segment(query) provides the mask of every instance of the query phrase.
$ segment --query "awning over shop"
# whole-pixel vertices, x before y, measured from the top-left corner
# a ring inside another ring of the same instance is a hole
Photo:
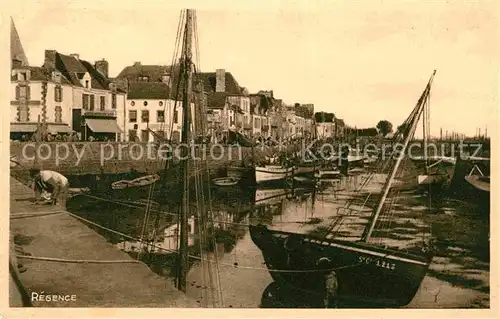
[[[118,125],[114,119],[86,119],[85,122],[89,129],[96,133],[120,133],[122,132]]]
[[[62,133],[72,133],[73,131],[69,126],[65,125],[59,125],[49,124],[47,128],[47,130],[48,132],[53,134]]]
[[[10,124],[10,132],[13,133],[32,133],[37,131],[37,124],[20,124],[16,123],[14,124]]]

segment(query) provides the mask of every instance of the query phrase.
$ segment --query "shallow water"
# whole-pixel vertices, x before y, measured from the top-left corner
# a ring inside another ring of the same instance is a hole
[[[257,190],[254,202],[244,199],[244,193],[233,190],[229,193],[213,192],[211,202],[215,231],[212,236],[200,235],[201,228],[197,219],[193,220],[190,237],[192,264],[189,272],[187,294],[197,300],[203,307],[317,307],[317,300],[307,301],[294,297],[294,293],[288,291],[287,300],[269,300],[269,295],[279,296],[263,260],[261,252],[253,243],[249,235],[247,225],[262,222],[274,229],[321,236],[335,222],[337,226],[326,236],[350,240],[358,240],[366,226],[374,204],[385,179],[385,175],[375,175],[365,189],[374,194],[364,203],[365,193],[358,195],[355,191],[367,175],[360,175],[336,184],[326,185],[314,191],[306,188],[296,188],[293,194],[281,189]],[[398,203],[392,203],[392,214],[382,214],[370,241],[381,245],[403,249],[420,249],[421,245],[433,237],[437,247],[437,254],[427,274],[456,286],[469,288],[480,293],[489,293],[489,255],[484,251],[489,249],[488,237],[483,234],[488,232],[488,220],[472,208],[454,201],[442,201],[433,203],[434,208],[429,210],[426,205],[427,197],[414,190],[405,190],[398,193]],[[124,208],[111,205],[105,206],[107,217],[82,202],[79,208],[74,207],[73,211],[108,227],[139,237],[144,216],[144,208]],[[157,239],[155,246],[175,250],[177,246],[175,218],[162,216],[158,225],[159,233],[164,235]],[[146,260],[156,272],[171,276],[175,271],[165,271],[172,266],[176,255],[157,249]],[[135,257],[140,243],[103,234],[119,248],[128,251]],[[347,209],[343,208],[347,200],[352,199],[355,194],[356,201]],[[477,307],[487,307],[488,301],[483,300]],[[150,221],[145,229],[153,229],[154,222]],[[455,307],[465,307],[468,305],[456,303]]]

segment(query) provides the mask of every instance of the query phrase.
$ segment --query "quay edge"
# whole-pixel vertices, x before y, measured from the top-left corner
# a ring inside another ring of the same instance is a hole
[[[90,263],[58,262],[17,258],[27,270],[19,275],[20,281],[30,296],[34,293],[42,294],[75,295],[75,300],[54,302],[31,300],[34,307],[182,307],[189,308],[200,307],[197,303],[176,289],[170,280],[156,275],[145,264],[125,262],[100,264]],[[10,227],[15,240],[21,248],[22,252],[17,251],[15,255],[28,254],[32,257],[44,257],[74,260],[103,260],[132,261],[131,257],[110,244],[105,239],[78,220],[66,213],[47,215],[48,212],[56,212],[62,209],[51,206],[34,206],[29,199],[32,197],[31,189],[11,177],[10,181],[11,195],[11,214]],[[40,216],[25,218],[16,217],[26,213]],[[11,307],[19,304],[11,300]]]

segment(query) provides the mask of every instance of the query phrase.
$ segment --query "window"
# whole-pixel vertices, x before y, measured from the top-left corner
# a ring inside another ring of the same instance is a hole
[[[93,95],[89,95],[90,99],[90,106],[89,108],[92,112],[95,108],[95,96]]]
[[[141,115],[141,119],[142,123],[149,123],[149,111],[147,110],[142,110]]]
[[[135,101],[131,101],[131,106],[135,106]]]
[[[22,98],[26,98],[27,96],[27,87],[25,86],[20,86],[19,89],[19,97]]]
[[[149,142],[149,130],[142,130],[141,133],[141,142]]]
[[[57,123],[61,123],[62,121],[62,107],[60,106],[56,106],[55,109],[55,122]]]
[[[136,140],[137,132],[134,130],[129,130],[129,141],[134,141]]]
[[[161,110],[162,111],[158,110],[160,111],[157,111],[157,122],[160,123],[164,123],[165,121],[165,112]]]
[[[59,83],[61,83],[61,73],[57,72],[54,72],[53,74],[53,78],[54,82]]]
[[[159,101],[159,106],[163,106],[163,101]]]
[[[62,87],[60,85],[56,85],[58,86],[55,86],[54,95],[55,102],[62,102]]]
[[[147,106],[148,104],[147,100],[146,102],[145,100],[143,103],[144,106]]]
[[[84,110],[88,110],[89,108],[89,95],[87,94],[83,94],[82,97],[82,107]]]
[[[254,123],[254,127],[258,129],[260,129],[261,125],[260,127],[260,120],[259,118],[255,118]]]
[[[100,110],[103,111],[105,110],[105,96],[100,96]]]
[[[114,92],[112,95],[112,109],[116,109],[117,105],[117,102],[116,95]]]
[[[138,81],[147,82],[149,81],[149,77],[147,76],[139,76],[138,79]]]
[[[89,88],[89,80],[86,80],[85,83],[85,87],[88,88]]]
[[[17,75],[18,81],[26,81],[27,79],[26,72],[18,72]]]
[[[18,122],[29,122],[29,108],[24,106],[18,106],[18,114],[17,118]]]
[[[173,117],[173,122],[176,124],[178,124],[178,110],[174,110]]]
[[[137,122],[137,111],[135,110],[130,110],[129,113],[129,121],[130,123],[134,123]]]

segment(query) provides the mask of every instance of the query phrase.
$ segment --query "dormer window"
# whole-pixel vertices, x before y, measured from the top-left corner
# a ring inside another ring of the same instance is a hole
[[[30,71],[28,70],[18,70],[17,73],[17,80],[21,82],[25,81],[29,81],[30,77]]]
[[[61,83],[61,73],[56,71],[55,70],[52,74],[53,81],[57,83]]]
[[[149,81],[149,76],[139,76],[138,81],[147,82]]]

